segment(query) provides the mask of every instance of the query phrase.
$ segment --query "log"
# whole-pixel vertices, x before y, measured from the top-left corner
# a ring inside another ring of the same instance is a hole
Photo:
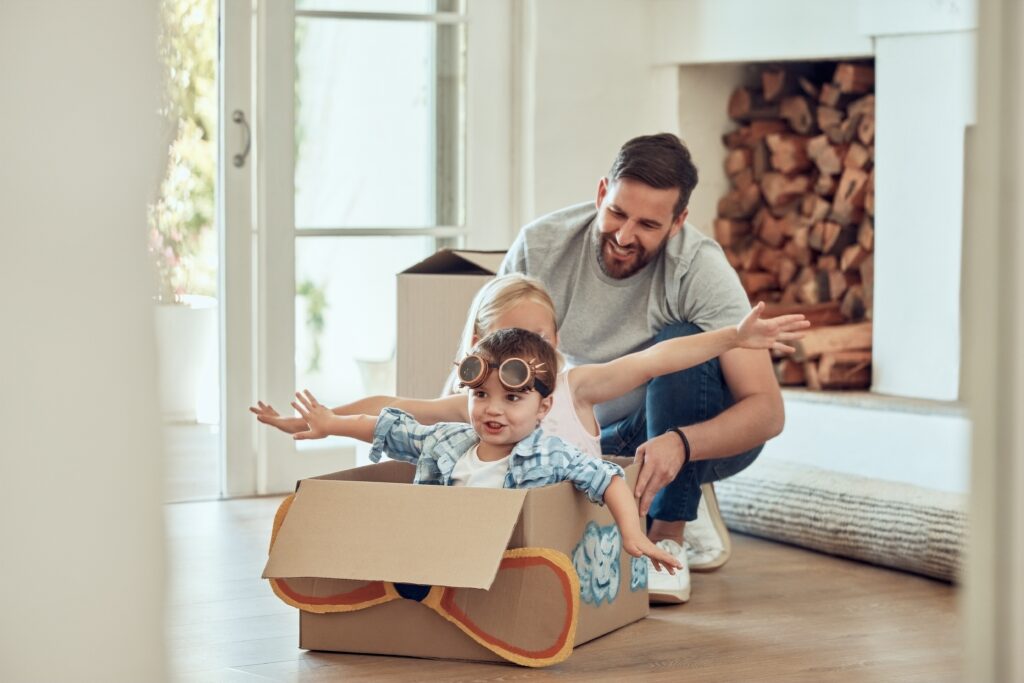
[[[871,383],[871,351],[845,351],[835,353],[823,354],[818,364],[818,380],[822,389],[867,389]]]
[[[817,100],[819,96],[819,87],[811,80],[805,77],[798,77],[798,84],[801,90],[807,95],[814,100]]]
[[[858,143],[854,142],[849,147],[842,161],[844,168],[864,169],[871,161],[870,151],[864,146]]]
[[[827,273],[823,271],[818,271],[812,266],[807,266],[798,274],[796,282],[797,286],[797,297],[802,303],[809,304],[817,304],[828,300],[827,293]]]
[[[765,249],[764,245],[757,241],[753,241],[748,245],[740,250],[741,270],[746,271],[752,271],[756,269],[761,251]]]
[[[735,149],[730,150],[726,157],[724,164],[725,173],[729,176],[733,176],[748,168],[751,164],[751,153],[750,148],[740,147]]]
[[[842,325],[824,326],[806,330],[803,339],[795,341],[793,345],[796,349],[793,359],[801,361],[812,359],[820,356],[825,353],[854,350],[869,350],[872,345],[872,322],[862,322]]]
[[[843,173],[836,191],[830,216],[831,219],[844,225],[860,221],[864,204],[865,192],[869,174],[861,170],[848,168]]]
[[[784,98],[780,104],[780,117],[786,120],[791,128],[796,132],[802,134],[811,134],[815,128],[815,116],[812,108],[806,97],[795,95]]]
[[[836,128],[840,125],[843,119],[843,114],[840,110],[829,107],[819,106],[816,112],[816,117],[818,126],[824,133],[828,133],[831,129]]]
[[[731,179],[733,186],[740,191],[745,191],[756,182],[753,176],[753,172],[751,168],[747,168],[734,175]]]
[[[857,94],[869,92],[874,86],[874,67],[864,64],[840,63],[836,68],[832,81],[838,88],[841,93],[850,93]]]
[[[813,250],[818,252],[822,251],[826,221],[825,221],[814,224],[811,229],[807,239],[807,245]]]
[[[774,169],[786,174],[790,174],[809,169],[812,163],[807,154],[807,138],[795,135],[771,134],[764,139],[771,154],[770,163]]]
[[[801,203],[801,213],[811,224],[819,222],[826,218],[831,208],[831,204],[827,201],[816,194],[812,193],[808,193],[803,196]]]
[[[870,253],[859,244],[853,244],[845,248],[842,252],[840,259],[839,267],[842,272],[859,272],[860,265],[866,260]]]
[[[728,116],[734,120],[743,122],[760,119],[777,119],[779,115],[779,107],[777,103],[766,102],[761,95],[747,88],[741,87],[734,90],[730,97],[727,107]]]
[[[754,180],[759,183],[765,174],[771,170],[770,158],[770,153],[765,142],[763,140],[752,143],[752,162],[751,167]]]
[[[860,120],[857,130],[857,137],[860,142],[866,146],[871,145],[874,139],[875,123],[875,116],[873,114],[863,116]]]
[[[798,289],[796,283],[792,282],[784,288],[779,303],[784,304],[794,304],[798,303]]]
[[[858,229],[857,240],[858,244],[867,252],[873,251],[873,221],[868,217],[864,217]]]
[[[837,269],[830,269],[826,271],[827,275],[828,300],[832,301],[840,301],[847,290],[847,281],[845,275]]]
[[[775,373],[778,383],[782,386],[796,386],[803,385],[806,380],[803,364],[787,359],[783,359],[775,363]]]
[[[738,246],[746,241],[752,233],[751,225],[748,221],[732,220],[723,218],[719,218],[714,221],[714,231],[715,239],[724,247],[733,247]]]
[[[770,134],[788,132],[787,123],[776,118],[771,119],[752,121],[749,127],[749,138],[748,145],[762,140]]]
[[[760,204],[760,190],[755,183],[744,189],[734,189],[721,198],[718,203],[717,212],[720,217],[730,219],[743,219],[751,217]]]
[[[815,362],[807,362],[803,364],[806,380],[806,384],[809,389],[821,391],[822,387],[818,377],[818,364]]]
[[[815,305],[799,304],[770,304],[765,307],[762,317],[767,318],[793,314],[803,314],[811,324],[812,329],[817,327],[840,324],[846,322],[846,318],[841,314],[840,305],[836,302],[827,302]]]
[[[777,206],[796,199],[810,189],[811,183],[809,176],[799,175],[789,177],[779,173],[765,173],[761,181],[761,191],[768,206]]]
[[[864,206],[865,211],[868,215],[873,217],[875,209],[874,204],[875,200],[874,189],[874,170],[873,168],[868,179],[867,188],[865,195]]]
[[[746,271],[739,273],[741,283],[748,296],[753,296],[763,291],[773,289],[777,281],[775,276],[771,273]]]
[[[851,118],[858,116],[869,116],[873,117],[875,112],[875,94],[869,94],[850,103],[847,109],[847,116]]]
[[[846,226],[840,226],[839,224],[829,221],[823,234],[822,247],[822,252],[834,256],[838,258],[846,247],[856,242],[857,234],[857,227],[852,225]]]
[[[782,251],[778,249],[762,249],[758,255],[756,266],[761,270],[765,272],[772,273],[778,279],[779,268],[782,262],[786,258]]]
[[[821,105],[831,108],[837,108],[842,93],[837,85],[830,83],[824,83],[821,87],[818,100]]]
[[[783,219],[778,219],[773,216],[765,209],[761,209],[755,216],[754,221],[755,235],[763,242],[769,246],[777,249],[781,246],[786,236],[786,221]]]
[[[787,86],[787,75],[785,70],[780,68],[766,69],[761,72],[762,94],[764,102],[772,102],[779,98]]]
[[[862,285],[856,284],[848,287],[841,304],[840,311],[843,317],[850,321],[854,322],[863,319],[865,312],[864,294]]]
[[[813,189],[815,193],[823,197],[830,197],[834,195],[837,188],[836,176],[821,173],[815,181]]]
[[[837,144],[845,144],[850,142],[856,137],[858,128],[862,115],[858,115],[845,118],[840,124],[829,129],[826,133],[831,141]]]
[[[829,256],[820,256],[817,261],[816,266],[819,271],[827,271],[838,270],[838,259],[834,256],[827,255]]]
[[[873,306],[873,255],[869,255],[861,264],[859,269],[864,293],[865,307],[865,317],[871,318]]]
[[[836,175],[843,169],[843,159],[846,153],[846,148],[832,145],[826,135],[818,135],[807,141],[807,154],[814,162],[822,174]]]
[[[730,149],[735,149],[747,145],[750,137],[750,128],[747,126],[744,126],[725,134],[722,137],[723,144]]]
[[[807,266],[812,262],[813,258],[812,250],[807,246],[807,235],[810,228],[802,227],[797,230],[792,239],[786,242],[783,246],[783,254],[801,266]]]
[[[727,260],[732,268],[738,270],[741,266],[742,262],[738,251],[732,248],[723,248]]]
[[[788,256],[782,255],[779,261],[777,269],[777,279],[780,287],[784,289],[791,283],[796,274],[798,267],[797,262]]]

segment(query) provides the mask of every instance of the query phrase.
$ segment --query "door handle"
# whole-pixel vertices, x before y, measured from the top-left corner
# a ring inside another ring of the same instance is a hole
[[[244,165],[251,148],[251,130],[249,125],[242,110],[235,110],[232,114],[232,121],[243,126],[245,131],[245,146],[241,153],[233,155],[233,165],[240,168]]]

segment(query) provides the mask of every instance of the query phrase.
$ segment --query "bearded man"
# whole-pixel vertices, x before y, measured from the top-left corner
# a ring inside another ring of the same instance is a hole
[[[673,134],[636,137],[622,146],[609,172],[598,183],[596,201],[572,206],[543,217],[523,228],[504,259],[500,273],[521,272],[543,281],[556,306],[560,349],[569,364],[603,363],[671,338],[738,324],[751,308],[748,298],[719,245],[686,222],[688,200],[697,183],[697,170],[685,145]],[[627,395],[596,407],[604,453],[633,456],[642,464],[636,490],[641,513],[648,515],[648,537],[696,570],[719,568],[729,556],[728,535],[718,513],[711,483],[739,472],[755,460],[766,441],[781,432],[784,421],[783,403],[767,351],[736,349],[700,366],[655,379]],[[686,602],[690,594],[689,572],[655,572],[652,566],[648,583],[652,602]]]

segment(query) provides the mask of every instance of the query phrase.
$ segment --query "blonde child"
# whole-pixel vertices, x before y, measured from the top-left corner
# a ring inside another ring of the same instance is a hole
[[[547,436],[539,425],[552,406],[551,392],[558,386],[557,356],[550,344],[535,333],[517,328],[500,330],[482,339],[460,364],[460,383],[468,387],[468,424],[444,422],[424,426],[407,413],[390,406],[378,415],[339,415],[319,403],[310,392],[297,393],[293,405],[308,427],[295,438],[352,437],[373,443],[370,458],[378,462],[382,453],[416,465],[415,484],[516,488],[535,488],[568,480],[597,504],[607,504],[621,533],[624,550],[636,557],[647,556],[657,569],[673,572],[683,564],[649,540],[640,523],[639,511],[619,465],[588,456],[556,436]]]

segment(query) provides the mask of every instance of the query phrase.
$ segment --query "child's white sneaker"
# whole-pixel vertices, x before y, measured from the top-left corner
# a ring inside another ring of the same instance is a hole
[[[690,568],[694,571],[705,572],[719,568],[727,562],[731,554],[731,539],[721,515],[712,483],[708,483],[701,486],[702,494],[696,520],[687,523],[684,530],[684,545]]]
[[[690,597],[691,588],[689,570],[685,551],[676,541],[665,539],[655,543],[658,547],[677,558],[682,564],[682,569],[676,569],[674,575],[665,570],[656,570],[648,557],[648,581],[649,601],[654,604],[678,604],[687,602]]]

